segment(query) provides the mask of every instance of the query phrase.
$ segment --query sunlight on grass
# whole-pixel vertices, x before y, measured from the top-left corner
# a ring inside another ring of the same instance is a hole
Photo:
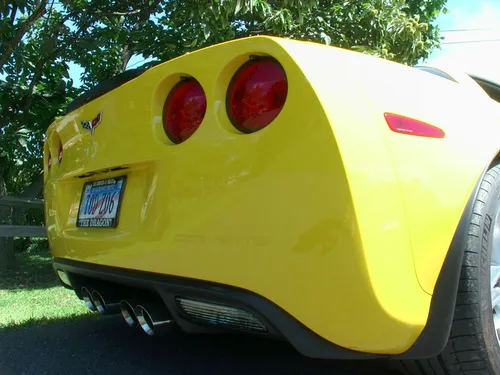
[[[81,317],[92,316],[92,314],[78,298],[74,292],[61,286],[52,268],[51,259],[47,251],[29,252],[18,254],[19,268],[0,272],[0,329],[9,327],[22,326],[29,324],[39,324],[54,321],[69,320]]]
[[[3,328],[14,325],[23,325],[28,322],[36,320],[45,321],[53,319],[71,318],[81,315],[90,315],[89,312],[82,302],[75,296],[74,292],[61,287],[50,287],[52,288],[29,290],[0,290],[0,328]]]

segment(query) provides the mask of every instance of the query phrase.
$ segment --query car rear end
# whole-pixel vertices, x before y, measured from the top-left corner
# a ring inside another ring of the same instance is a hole
[[[400,187],[384,133],[391,132],[383,116],[378,120],[360,86],[352,62],[367,57],[339,49],[313,44],[258,36],[226,43],[191,53],[157,66],[58,119],[50,126],[44,151],[46,220],[54,266],[62,282],[95,309],[126,313],[130,325],[142,322],[144,326],[177,324],[188,333],[230,329],[286,339],[305,355],[328,358],[359,357],[360,353],[399,354],[411,347],[426,324],[431,297],[418,282]]]

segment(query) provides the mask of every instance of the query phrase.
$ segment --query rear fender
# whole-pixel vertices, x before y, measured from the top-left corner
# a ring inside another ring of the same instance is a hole
[[[373,111],[396,172],[399,190],[404,202],[405,217],[409,227],[411,243],[417,276],[422,288],[428,293],[433,293],[439,274],[463,212],[476,184],[485,168],[500,150],[500,113],[493,102],[469,76],[454,73],[455,82],[412,68],[383,60],[368,57],[364,59],[352,59],[352,69],[360,73],[353,77]],[[384,119],[384,112],[391,112],[420,120],[441,128],[445,133],[443,140],[412,136],[391,132]]]

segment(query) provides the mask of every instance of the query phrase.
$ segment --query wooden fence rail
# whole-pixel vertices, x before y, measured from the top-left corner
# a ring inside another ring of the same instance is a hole
[[[46,227],[42,226],[14,225],[0,225],[0,237],[47,237]],[[8,196],[0,197],[0,206],[19,207],[26,209],[43,209],[44,205],[43,200],[30,198],[24,198]]]

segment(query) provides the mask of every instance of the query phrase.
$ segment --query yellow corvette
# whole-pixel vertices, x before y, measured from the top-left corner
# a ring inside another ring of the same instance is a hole
[[[500,347],[496,332],[500,325],[500,220],[500,105],[466,74],[405,66],[363,54],[318,44],[259,36],[224,43],[191,53],[144,71],[133,71],[99,86],[72,103],[67,114],[50,125],[44,150],[46,222],[54,266],[62,284],[76,292],[89,308],[107,314],[122,314],[129,326],[139,326],[150,335],[174,324],[186,332],[240,332],[286,340],[304,355],[317,358],[399,358],[409,374],[500,374]]]

